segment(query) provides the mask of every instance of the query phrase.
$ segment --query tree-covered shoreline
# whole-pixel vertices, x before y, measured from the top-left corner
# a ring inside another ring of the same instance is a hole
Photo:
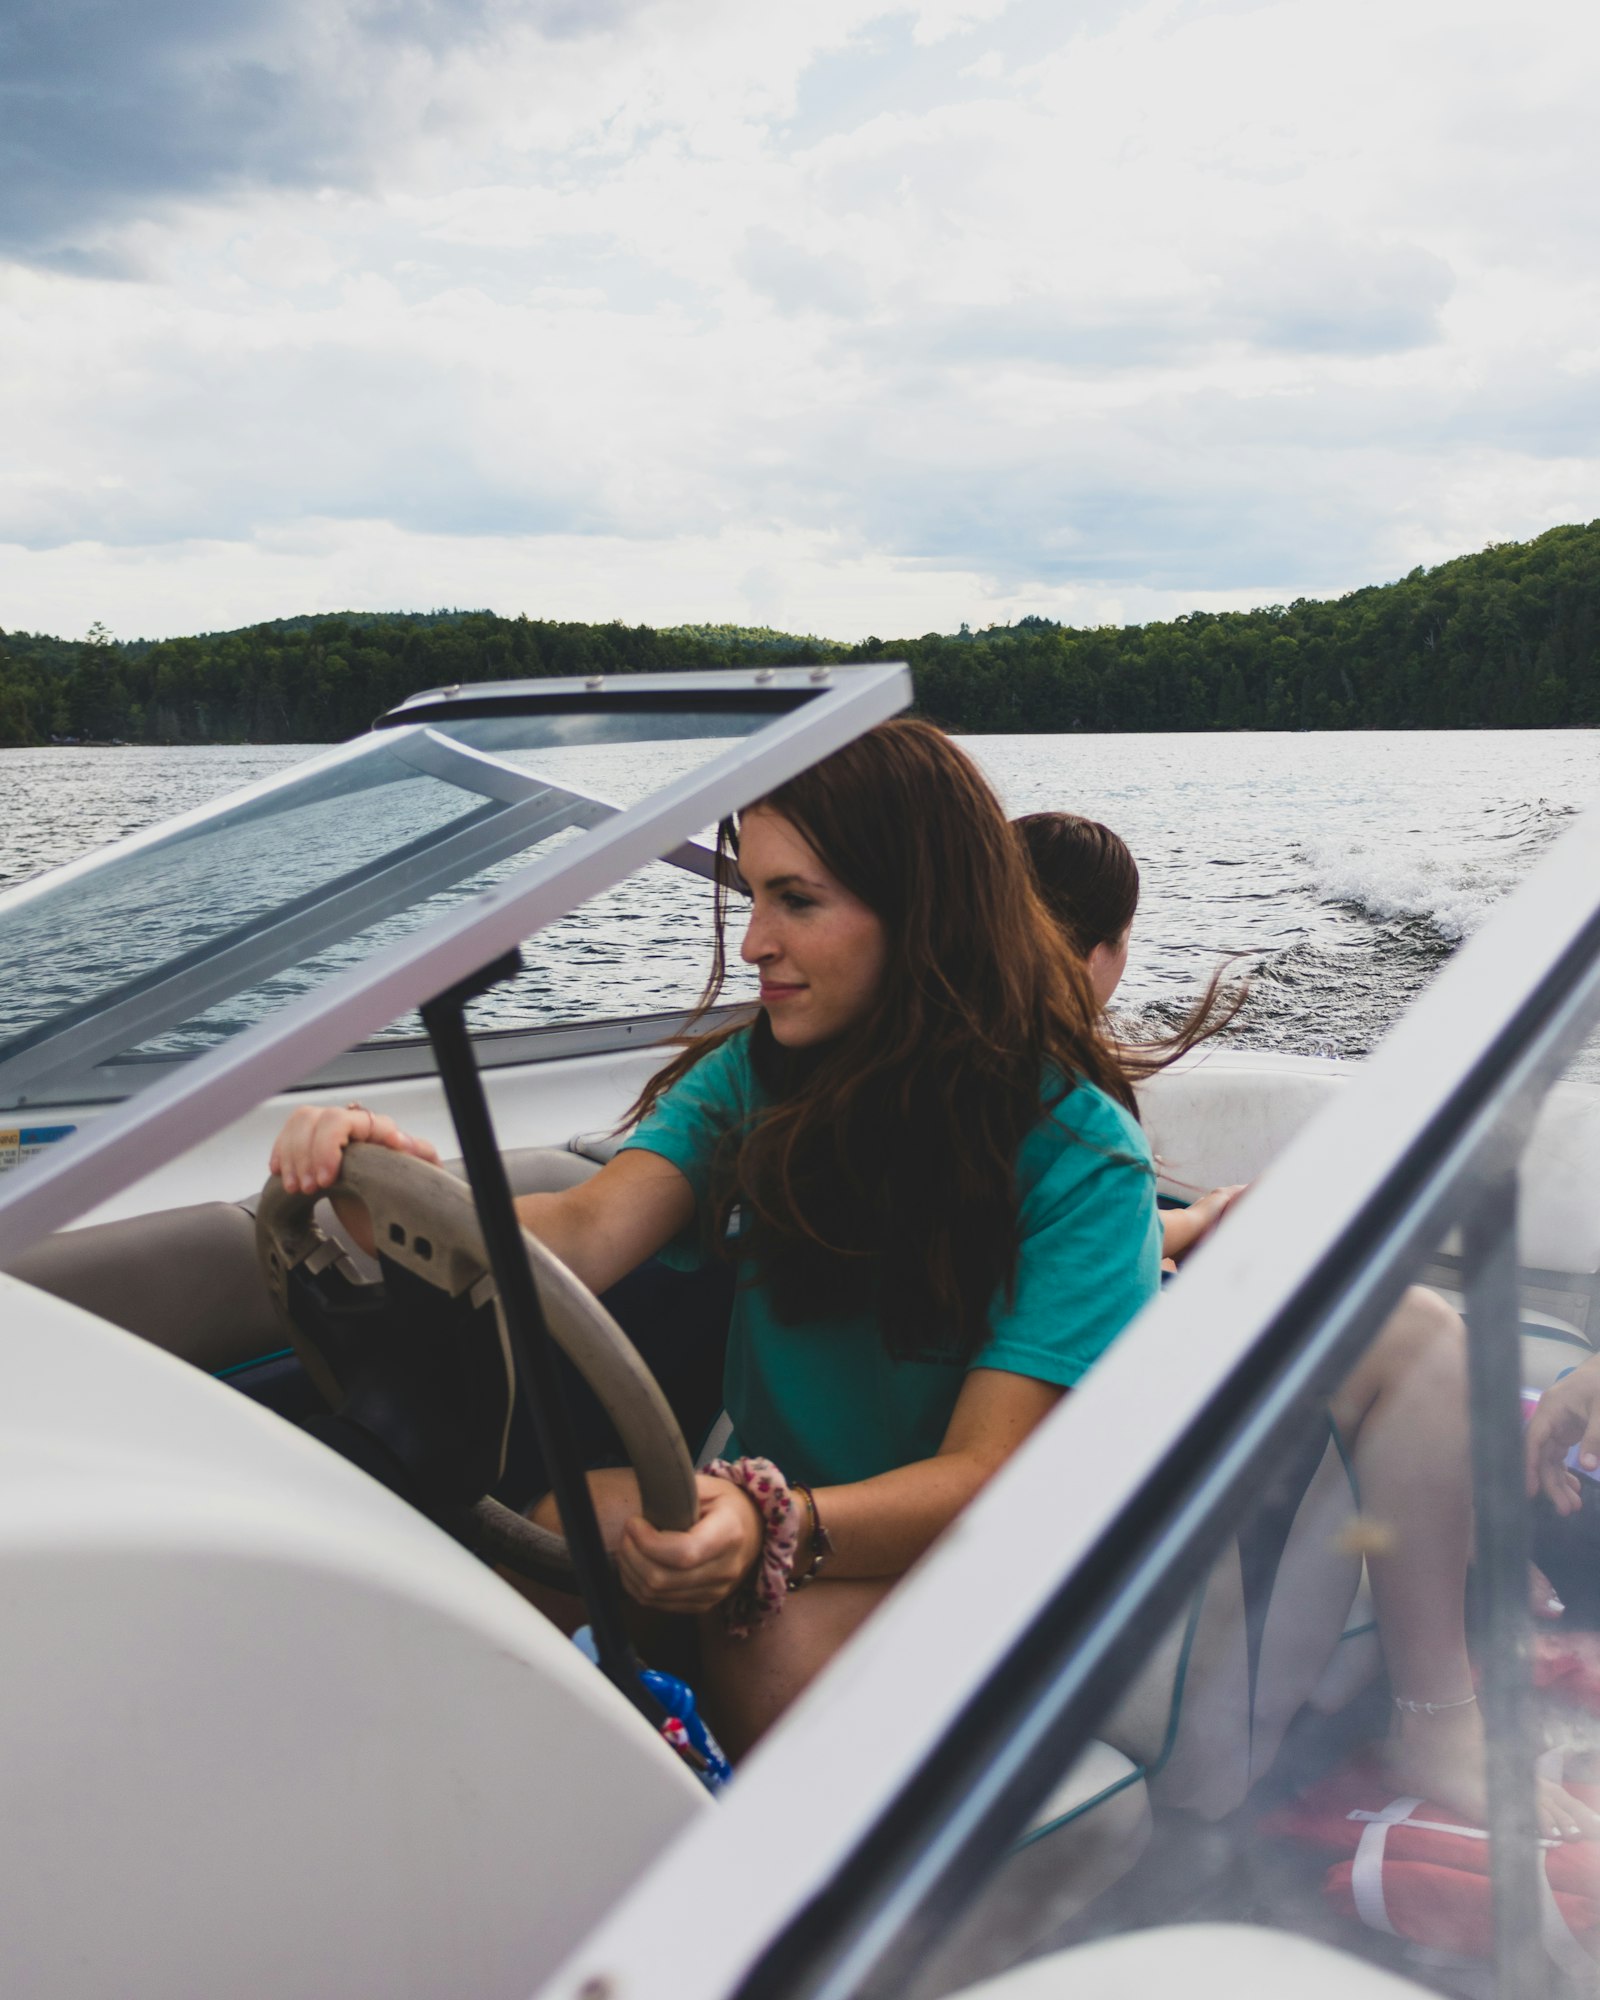
[[[1341,597],[1124,627],[1074,628],[1036,617],[1003,627],[849,645],[759,628],[562,623],[476,611],[298,616],[231,631],[160,641],[117,641],[96,624],[82,641],[0,629],[0,748],[62,741],[164,743],[337,741],[362,731],[375,715],[423,688],[471,680],[905,658],[914,669],[919,712],[961,733],[1600,726],[1600,522],[1553,529],[1526,544],[1507,543]]]

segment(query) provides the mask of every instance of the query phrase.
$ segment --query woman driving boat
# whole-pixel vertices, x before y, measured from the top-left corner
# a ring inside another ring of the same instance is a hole
[[[998,802],[968,759],[931,725],[901,720],[878,727],[742,813],[736,859],[751,908],[740,952],[761,978],[756,1020],[696,1039],[645,1090],[639,1125],[607,1167],[575,1188],[520,1199],[520,1219],[596,1293],[650,1256],[735,1256],[740,1269],[726,1378],[730,1476],[701,1474],[699,1522],[681,1535],[648,1526],[630,1473],[591,1474],[597,1506],[626,1590],[641,1606],[699,1615],[701,1695],[719,1734],[735,1754],[754,1740],[1156,1291],[1160,1244],[1150,1155],[1081,964],[1062,949]],[[364,1110],[302,1108],[287,1122],[271,1162],[290,1192],[329,1187],[347,1142],[372,1139],[429,1159],[432,1149]],[[721,896],[709,1004],[722,987]]]

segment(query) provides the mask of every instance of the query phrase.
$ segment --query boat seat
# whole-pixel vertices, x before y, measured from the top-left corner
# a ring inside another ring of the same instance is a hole
[[[1244,1590],[1250,1536],[1231,1538],[1184,1610],[1156,1644],[1090,1745],[1035,1817],[1029,1832],[908,1990],[914,2000],[932,2000],[1048,1947],[1077,1913],[1131,1868],[1149,1839],[1152,1812],[1180,1809],[1212,1821],[1234,1811],[1273,1762],[1289,1724],[1318,1687],[1330,1656],[1338,1652],[1361,1577],[1360,1557],[1342,1551],[1337,1533],[1355,1511],[1352,1489],[1342,1457],[1330,1436],[1299,1493],[1287,1487],[1278,1529],[1284,1551],[1252,1619]]]
[[[214,1374],[282,1350],[286,1340],[258,1271],[253,1220],[245,1208],[228,1202],[212,1202],[56,1233],[6,1262],[4,1273],[138,1336]]]
[[[1140,1113],[1157,1159],[1164,1191],[1189,1199],[1210,1187],[1254,1180],[1354,1074],[1355,1065],[1241,1050],[1207,1050],[1140,1085]],[[1591,1193],[1600,1182],[1600,1092],[1592,1085],[1563,1083],[1550,1092],[1536,1120],[1520,1170],[1519,1256],[1526,1304],[1568,1325],[1593,1345],[1600,1341],[1600,1207]],[[1460,1264],[1452,1238],[1425,1281],[1447,1286]]]
[[[1153,1804],[1217,1819],[1234,1810],[1273,1764],[1287,1730],[1343,1648],[1362,1574],[1360,1556],[1347,1551],[1340,1534],[1355,1512],[1354,1494],[1342,1456],[1330,1435],[1299,1495],[1288,1494],[1275,1524],[1253,1522],[1229,1540],[1185,1608],[1155,1645],[1098,1733],[1146,1772]],[[1247,1594],[1246,1576],[1264,1561],[1272,1565]]]
[[[287,1342],[256,1264],[253,1194],[238,1202],[211,1202],[57,1232],[0,1266],[5,1273],[141,1337],[211,1373],[227,1373],[282,1352]],[[513,1194],[553,1191],[574,1185],[598,1171],[596,1164],[562,1148],[527,1148],[505,1155]],[[326,1204],[318,1221],[348,1244]]]
[[[954,2000],[1140,2000],[1165,1991],[1228,1995],[1230,2000],[1277,2000],[1289,1993],[1297,2000],[1422,2000],[1435,1991],[1320,1942],[1262,1925],[1219,1924],[1168,1925],[1112,1937],[1036,1958],[997,1978],[966,1988]]]

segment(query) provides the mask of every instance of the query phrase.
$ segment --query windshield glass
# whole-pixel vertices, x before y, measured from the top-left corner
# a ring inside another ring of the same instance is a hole
[[[125,1092],[165,1065],[151,1059],[199,1055],[613,815],[701,765],[774,718],[773,690],[740,707],[720,691],[702,707],[625,697],[606,708],[592,692],[519,712],[455,715],[443,700],[397,712],[391,726],[288,774],[33,883],[0,901],[0,951],[8,973],[0,998],[0,1110]],[[625,1012],[638,997],[626,980],[612,1011]],[[809,698],[804,686],[777,691],[791,708]],[[524,983],[547,983],[550,967],[535,966]]]
[[[1172,1581],[1165,1620],[1126,1653],[1113,1690],[1071,1752],[1037,1768],[1049,1789],[1009,1839],[966,1911],[919,1964],[900,1954],[862,1991],[927,1999],[963,1992],[1031,1958],[1116,1946],[1127,1992],[1153,1991],[1180,1973],[1194,1923],[1270,1929],[1374,1961],[1449,2000],[1483,2000],[1497,1965],[1503,1992],[1595,1991],[1600,1914],[1600,1469],[1583,1463],[1578,1440],[1599,1410],[1600,1088],[1570,1082],[1547,1097],[1497,1224],[1465,1208],[1388,1286],[1376,1331],[1322,1389],[1307,1394],[1256,1457],[1207,1559]],[[1142,1109],[1163,1163],[1173,1242],[1227,1142],[1186,1115],[1190,1078],[1167,1076],[1148,1089]],[[1506,1845],[1528,1860],[1532,1903],[1522,1924],[1502,1903],[1495,1856]],[[1217,1965],[1251,1963],[1249,1935],[1217,1933]],[[1540,1476],[1535,1494],[1524,1493],[1524,1433]],[[1241,1070],[1232,1091],[1242,1109],[1254,1081]],[[1242,1212],[1216,1226],[1220,1253]],[[1058,1990],[1073,1990],[1073,1967],[1062,1962]],[[1150,1336],[1137,1324],[1123,1338],[1134,1349]],[[1063,1425],[1062,1451],[1082,1447]]]

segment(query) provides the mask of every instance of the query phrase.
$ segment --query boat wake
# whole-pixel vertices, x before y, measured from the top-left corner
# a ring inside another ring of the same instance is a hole
[[[1452,945],[1471,935],[1574,816],[1574,808],[1540,799],[1492,815],[1503,823],[1493,827],[1419,829],[1402,845],[1388,829],[1368,840],[1323,839],[1302,850],[1313,893],[1320,903],[1343,907],[1378,924],[1421,923]]]

